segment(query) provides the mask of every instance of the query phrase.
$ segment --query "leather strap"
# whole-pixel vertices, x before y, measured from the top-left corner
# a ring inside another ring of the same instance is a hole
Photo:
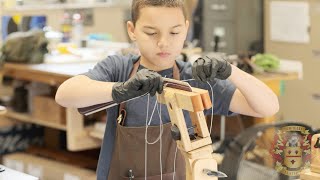
[[[122,115],[122,118],[121,125],[124,125],[124,120],[126,116],[126,112],[125,108],[126,104],[124,101],[124,103],[120,103],[119,108],[119,112],[118,116]],[[130,73],[129,78],[133,77],[136,73],[139,67],[140,63],[140,58],[138,61],[133,64],[133,67]]]
[[[124,121],[126,117],[126,103],[124,102],[125,103],[120,103],[119,108],[119,112],[118,116],[121,116],[122,114],[122,119],[120,124],[123,126],[124,125]],[[139,67],[140,63],[140,59],[136,61],[133,65],[133,67],[130,73],[129,78],[133,77],[136,73]],[[176,63],[174,63],[173,68],[173,79],[180,80],[180,74],[179,69]]]
[[[178,80],[180,80],[180,74],[179,69],[176,63],[174,63],[173,70],[173,79]]]

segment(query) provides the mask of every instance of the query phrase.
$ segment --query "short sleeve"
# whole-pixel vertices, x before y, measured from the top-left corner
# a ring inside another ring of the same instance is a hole
[[[90,78],[91,79],[99,81],[111,82],[115,82],[118,81],[116,77],[118,77],[117,74],[118,72],[122,70],[117,69],[121,66],[117,65],[121,62],[121,58],[116,56],[110,56],[105,59],[99,62],[95,65],[93,69],[91,69],[87,72],[82,74]]]

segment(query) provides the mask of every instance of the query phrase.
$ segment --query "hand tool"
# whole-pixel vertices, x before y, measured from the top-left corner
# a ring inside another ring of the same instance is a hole
[[[129,180],[133,180],[134,178],[133,170],[131,168],[128,172],[129,178]]]
[[[219,171],[215,171],[207,169],[203,169],[203,173],[209,176],[213,177],[224,178],[228,176],[224,173]]]
[[[166,86],[163,90],[163,92],[157,96],[159,103],[167,105],[171,123],[172,124],[171,131],[173,138],[177,142],[177,147],[180,151],[185,159],[186,165],[186,180],[217,180],[222,177],[228,177],[222,172],[218,171],[217,163],[212,154],[213,150],[211,138],[203,111],[212,107],[212,103],[207,90],[192,87],[190,91],[186,91],[172,87]],[[183,112],[185,110],[189,111],[192,124],[193,134],[190,136],[186,122]]]
[[[88,115],[101,111],[114,106],[119,105],[119,104],[113,101],[110,101],[110,102],[93,105],[88,107],[78,108],[79,113],[83,115]],[[183,82],[181,81],[168,78],[164,78],[164,86],[167,87],[171,87],[173,88],[191,92],[192,91],[191,87],[187,82]],[[126,101],[125,102],[138,98],[138,97],[134,98],[133,98]],[[143,96],[147,94],[142,95]],[[139,97],[141,97],[140,95]]]

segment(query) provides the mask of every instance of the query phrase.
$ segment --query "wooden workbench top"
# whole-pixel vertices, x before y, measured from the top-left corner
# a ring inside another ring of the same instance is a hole
[[[290,80],[295,80],[299,79],[298,77],[298,73],[294,72],[290,72],[288,73],[268,73],[258,74],[254,74],[254,76],[264,82],[273,81]]]
[[[96,62],[92,62],[88,63],[77,63],[55,64],[25,64],[5,63],[3,70],[3,74],[17,79],[40,82],[52,85],[58,85],[62,83],[69,78],[79,74],[87,72],[89,69],[93,68]]]

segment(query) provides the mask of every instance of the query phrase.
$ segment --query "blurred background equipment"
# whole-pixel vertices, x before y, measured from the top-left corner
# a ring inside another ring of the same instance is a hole
[[[257,53],[253,58],[253,63],[261,68],[266,71],[274,71],[278,69],[280,64],[280,62],[279,58],[274,55],[270,54],[263,54]]]
[[[263,52],[263,0],[243,0],[239,1],[229,0],[224,1],[218,0],[203,0],[202,5],[202,14],[201,18],[202,22],[202,31],[201,44],[204,50],[207,51],[224,52],[228,54],[233,54],[242,53],[250,51]]]
[[[9,34],[13,33],[14,32],[20,31],[24,32],[28,31],[32,29],[42,29],[46,26],[47,22],[47,20],[46,16],[38,15],[29,16],[29,15],[24,16],[18,15],[15,15],[11,16],[2,16],[2,25],[1,23],[2,29],[1,35],[2,33],[2,40],[5,40]]]
[[[44,60],[44,56],[48,51],[47,47],[48,43],[48,42],[43,31],[41,30],[30,30],[32,31],[24,32],[16,32],[12,33],[7,37],[1,50],[0,64],[2,62],[28,63],[33,64],[39,63],[42,63]]]

